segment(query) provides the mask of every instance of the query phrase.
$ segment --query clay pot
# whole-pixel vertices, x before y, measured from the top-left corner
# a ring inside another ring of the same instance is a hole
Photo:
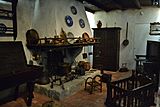
[[[89,71],[91,67],[89,62],[81,61],[79,61],[78,66],[84,68],[85,71]]]
[[[84,65],[84,67],[85,71],[89,71],[91,67],[89,62],[85,62]]]
[[[79,61],[78,64],[79,67],[83,67],[85,62],[86,61]]]

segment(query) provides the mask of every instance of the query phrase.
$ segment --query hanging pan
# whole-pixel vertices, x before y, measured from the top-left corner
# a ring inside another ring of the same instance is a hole
[[[129,40],[127,39],[128,35],[128,23],[127,21],[126,30],[126,38],[123,42],[122,44],[125,46],[127,46],[129,44]]]

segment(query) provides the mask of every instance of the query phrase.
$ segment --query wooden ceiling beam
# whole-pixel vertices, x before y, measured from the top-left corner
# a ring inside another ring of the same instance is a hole
[[[114,0],[115,2],[123,7],[123,9],[133,8],[137,8],[140,9],[141,8],[140,1],[138,0]]]
[[[140,0],[76,0],[81,2],[84,3],[84,1],[97,7],[107,12],[111,11],[112,10],[120,9],[121,10],[125,10],[130,8],[130,9],[132,8],[141,9],[141,7]],[[86,10],[92,11],[92,8],[85,6],[86,8]]]
[[[107,0],[111,2],[107,4],[111,5],[112,4],[114,6],[119,9],[123,9],[122,5],[121,5],[115,1],[113,0]]]
[[[85,7],[85,10],[94,14],[96,11],[93,10],[89,8]]]
[[[83,3],[83,1],[85,1],[91,4],[96,6],[97,7],[105,11],[107,11],[107,12],[111,10],[112,9],[107,8],[103,3],[99,2],[96,0],[77,0]]]

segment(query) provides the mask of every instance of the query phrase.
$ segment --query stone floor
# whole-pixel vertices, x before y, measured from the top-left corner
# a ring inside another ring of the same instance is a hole
[[[54,99],[48,97],[35,92],[34,94],[35,98],[34,96],[32,103],[32,107],[105,107],[104,104],[104,103],[106,96],[106,87],[104,82],[103,85],[103,91],[101,92],[96,91],[92,94],[90,94],[84,90],[84,86],[82,86],[82,88],[74,94],[67,97],[63,98],[62,99],[58,101]],[[23,99],[21,98],[20,97],[17,101],[13,101],[0,106],[1,107],[26,107],[26,106]],[[112,74],[112,79],[114,80],[118,80],[124,78],[125,78],[131,75],[131,72],[112,72],[108,71],[105,73],[109,73]],[[159,107],[158,105],[157,107]]]

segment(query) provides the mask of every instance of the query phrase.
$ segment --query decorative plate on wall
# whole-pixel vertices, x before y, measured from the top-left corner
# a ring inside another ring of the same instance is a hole
[[[65,15],[65,21],[67,25],[67,26],[71,27],[73,25],[73,21],[71,17],[72,16],[67,15],[66,17]]]
[[[34,45],[38,44],[39,40],[39,36],[38,32],[34,29],[29,29],[28,31],[27,29],[26,36],[26,40],[28,45],[33,45],[34,43]]]
[[[74,35],[72,32],[68,32],[67,34],[67,38],[69,39],[67,39],[70,44],[73,44],[75,42]]]
[[[71,10],[72,14],[76,15],[77,14],[77,10],[75,6],[71,6]]]
[[[89,42],[90,37],[89,37],[88,33],[84,32],[82,35],[82,37],[84,41],[85,42]]]
[[[83,28],[85,27],[85,23],[83,19],[80,19],[79,22],[80,27]]]

